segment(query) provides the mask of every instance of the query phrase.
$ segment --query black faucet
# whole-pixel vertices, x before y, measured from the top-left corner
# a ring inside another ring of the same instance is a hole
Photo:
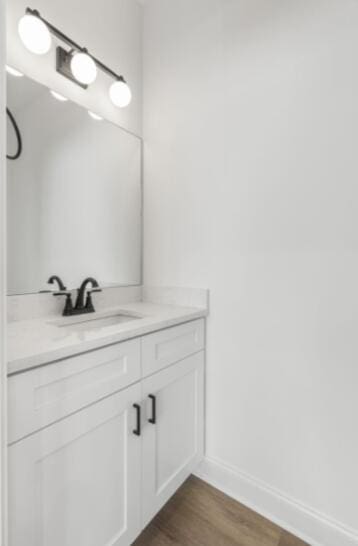
[[[80,312],[86,312],[86,313],[95,311],[92,301],[91,294],[94,292],[101,292],[97,281],[94,278],[90,277],[84,280],[81,285],[77,292],[77,297],[75,305],[75,311]],[[90,283],[92,286],[92,290],[87,291],[86,303],[84,300],[87,287]]]
[[[75,306],[73,306],[72,299],[72,295],[70,291],[62,290],[58,292],[54,293],[54,296],[65,296],[66,300],[65,307],[63,312],[63,316],[70,316],[96,312],[93,304],[91,294],[94,292],[101,292],[97,281],[91,277],[85,279],[82,283],[80,287],[77,291],[77,296]],[[92,290],[87,290],[87,285],[92,284]],[[85,298],[86,291],[87,291],[86,302]]]

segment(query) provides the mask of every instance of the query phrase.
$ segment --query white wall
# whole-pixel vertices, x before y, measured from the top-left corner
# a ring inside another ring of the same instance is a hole
[[[358,544],[357,489],[358,439],[356,421],[358,413],[358,161],[358,2],[352,0],[148,0],[144,12],[145,259],[145,284],[209,287],[211,291],[211,313],[208,325],[207,396],[207,455],[216,461],[276,492],[328,525],[325,544],[333,544],[333,526]]]
[[[56,64],[55,47],[59,42],[54,41],[51,51],[43,56],[34,55],[26,50],[19,38],[17,30],[18,21],[29,4],[27,0],[7,0],[7,56],[9,64],[19,69],[27,75],[94,111],[136,133],[141,135],[142,84],[142,9],[136,0],[108,0],[101,2],[94,0],[64,0],[60,2],[44,0],[37,0],[36,4],[29,6],[39,10],[42,16],[80,44],[87,47],[93,54],[114,70],[123,74],[131,87],[133,95],[132,103],[126,109],[119,109],[113,106],[108,96],[108,87],[112,80],[106,75],[100,73],[95,83],[85,90],[58,74],[55,69]]]

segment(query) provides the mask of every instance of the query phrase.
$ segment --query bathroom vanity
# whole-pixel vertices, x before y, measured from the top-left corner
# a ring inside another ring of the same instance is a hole
[[[128,546],[196,467],[203,456],[205,310],[138,303],[122,306],[122,315],[132,318],[126,322],[87,329],[78,322],[67,327],[60,322],[72,319],[42,319],[10,323],[9,398],[9,545],[14,546],[110,546]],[[41,350],[36,352],[33,342],[40,328],[37,339],[42,339]],[[101,320],[113,316],[113,311],[99,314]],[[16,335],[21,329],[23,341],[16,344]]]
[[[184,301],[167,301],[154,290],[154,297],[145,297],[142,285],[142,142],[140,138],[103,119],[94,119],[92,114],[71,101],[62,102],[47,88],[28,78],[17,80],[8,78],[8,103],[22,138],[22,152],[8,167],[8,482],[9,546],[129,546],[198,464],[203,454],[205,319],[207,308],[188,298]],[[8,124],[8,150],[15,149],[13,127]]]

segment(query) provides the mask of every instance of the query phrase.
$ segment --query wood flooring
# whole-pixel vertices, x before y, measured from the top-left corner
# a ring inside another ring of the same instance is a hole
[[[149,525],[135,542],[133,546],[277,546],[308,546],[306,543],[284,531],[274,524],[201,480],[192,476],[183,485]]]

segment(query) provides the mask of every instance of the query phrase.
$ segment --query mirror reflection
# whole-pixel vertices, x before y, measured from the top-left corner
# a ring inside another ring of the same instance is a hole
[[[94,276],[102,287],[118,285],[135,285],[141,282],[141,139],[109,122],[52,92],[47,88],[25,77],[19,78],[8,75],[7,88],[7,144],[8,254],[8,289],[10,294],[30,293],[48,289],[47,280],[52,275],[59,275],[70,289],[78,287],[85,276]]]

